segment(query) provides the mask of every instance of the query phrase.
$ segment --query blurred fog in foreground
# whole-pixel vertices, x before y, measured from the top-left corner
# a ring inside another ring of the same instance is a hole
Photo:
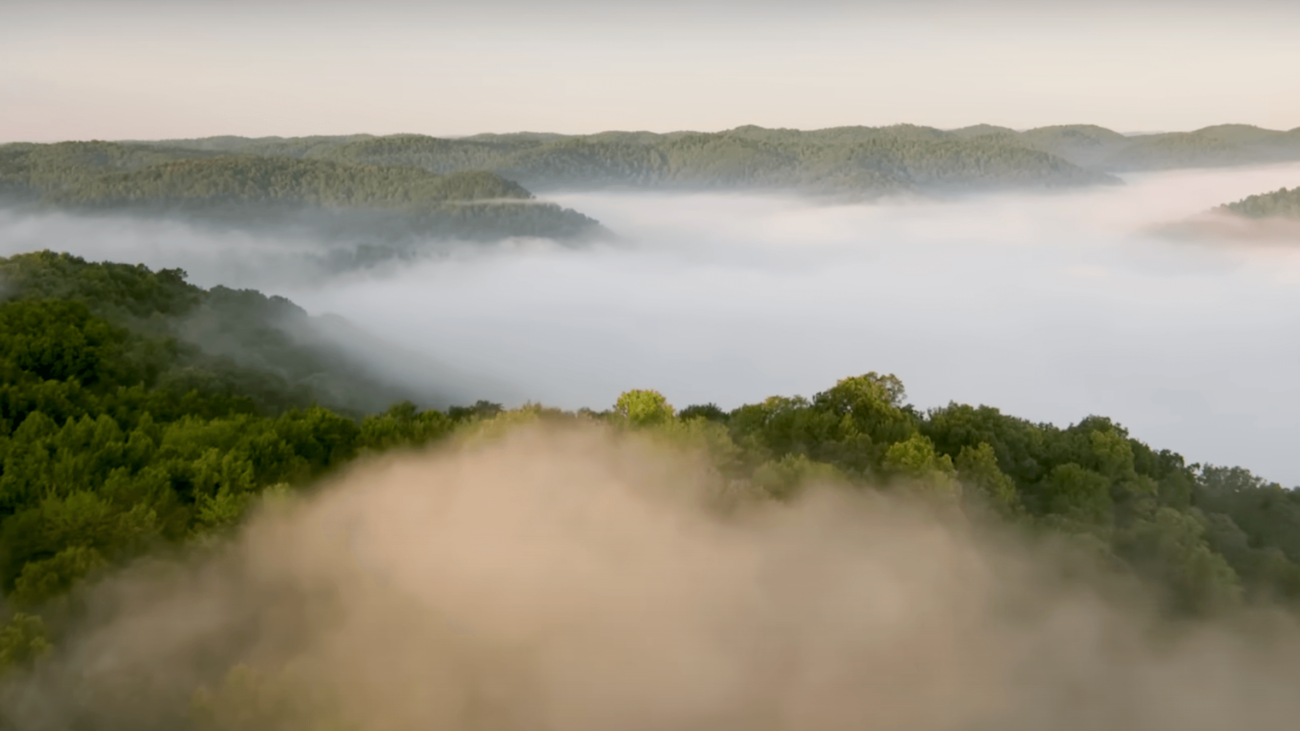
[[[729,408],[776,394],[813,394],[845,376],[872,371],[897,373],[921,408],[956,401],[990,404],[1015,415],[1065,424],[1095,412],[1117,419],[1148,444],[1181,452],[1192,461],[1240,465],[1285,484],[1300,483],[1292,446],[1300,439],[1300,384],[1300,243],[1248,241],[1189,242],[1153,235],[1149,229],[1249,195],[1300,183],[1300,165],[1130,176],[1127,186],[1051,195],[1000,195],[945,202],[897,201],[879,205],[840,206],[781,196],[600,194],[550,196],[556,202],[592,216],[621,236],[620,241],[577,250],[542,241],[515,241],[487,247],[444,247],[438,256],[321,280],[297,255],[314,244],[205,233],[177,224],[0,215],[0,249],[6,254],[46,247],[92,258],[184,267],[197,284],[251,287],[287,296],[313,313],[338,313],[373,333],[513,386],[513,394],[482,394],[489,399],[527,398],[562,407],[605,407],[627,388],[658,388],[677,406],[710,401]]]
[[[79,625],[37,674],[1,691],[3,714],[16,728],[176,729],[195,710],[206,731],[482,729],[835,731],[851,727],[923,731],[1032,731],[1291,729],[1300,707],[1297,627],[1281,617],[1253,616],[1247,633],[1235,622],[1159,623],[1130,585],[1123,601],[1082,578],[1086,564],[1040,543],[1031,551],[1005,536],[990,536],[933,503],[875,491],[840,491],[816,485],[791,504],[739,499],[695,459],[589,426],[545,431],[527,428],[456,454],[400,456],[356,467],[321,492],[255,516],[230,545],[186,561],[143,561],[90,591]]]

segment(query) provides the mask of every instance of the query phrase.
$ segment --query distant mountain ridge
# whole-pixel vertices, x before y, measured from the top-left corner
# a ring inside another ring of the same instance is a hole
[[[1243,165],[1300,160],[1300,128],[1284,132],[1243,125],[1221,125],[1193,131],[1128,136],[1096,125],[1061,125],[1018,131],[990,124],[947,131],[924,126],[842,127],[817,130],[769,129],[750,125],[715,133],[616,131],[587,135],[527,133],[441,138],[415,134],[255,139],[230,137],[139,143],[144,145],[257,155],[272,154],[333,161],[351,165],[405,165],[440,174],[471,170],[489,170],[535,191],[625,189],[783,188],[815,193],[871,195],[969,190],[1056,188],[1118,183],[1115,173],[1195,167]]]
[[[988,125],[977,125],[956,130],[951,133],[967,138],[996,137],[1046,151],[1085,168],[1110,172],[1128,172],[1196,167],[1214,167],[1300,160],[1300,128],[1287,131],[1269,130],[1249,125],[1224,124],[1187,132],[1168,132],[1125,134],[1094,125],[1068,125],[1043,127],[1022,131]]]
[[[396,165],[417,167],[438,175],[485,169],[537,191],[621,189],[785,189],[812,193],[869,196],[905,192],[1068,187],[1119,182],[1107,174],[1085,170],[1048,152],[994,138],[969,139],[925,127],[843,128],[806,132],[749,126],[718,133],[609,132],[581,137],[532,133],[481,135],[452,139],[413,135],[244,140],[176,140],[153,144],[163,147],[192,146],[195,150],[295,156],[353,165]]]
[[[276,241],[308,242],[305,264],[329,272],[370,267],[386,261],[409,261],[438,252],[442,242],[490,242],[525,236],[574,244],[611,234],[590,217],[535,198],[533,191],[743,191],[790,192],[865,201],[896,195],[941,196],[982,192],[1056,190],[1123,183],[1117,174],[1146,170],[1260,164],[1300,160],[1300,128],[1284,132],[1243,125],[1219,125],[1194,131],[1129,136],[1095,125],[1062,125],[1019,131],[988,124],[949,130],[904,124],[885,127],[841,127],[807,131],[744,126],[716,133],[615,131],[580,136],[532,132],[441,138],[415,134],[248,138],[229,136],[161,141],[29,143],[0,144],[0,203],[78,214],[177,217],[189,222],[253,232],[274,230]]]

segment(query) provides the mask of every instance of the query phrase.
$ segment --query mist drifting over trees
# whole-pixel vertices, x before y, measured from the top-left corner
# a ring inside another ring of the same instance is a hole
[[[911,126],[800,131],[745,127],[719,133],[248,138],[0,145],[0,369],[0,728],[146,729],[604,728],[613,725],[838,728],[847,723],[929,730],[1205,726],[1245,719],[1251,728],[1281,728],[1293,718],[1300,569],[1300,502],[1292,442],[1296,257],[1285,232],[1180,239],[1168,230],[1199,217],[1284,220],[1300,153],[1292,133],[1237,126],[1133,137],[1086,125],[1016,131],[987,125],[950,131]]]

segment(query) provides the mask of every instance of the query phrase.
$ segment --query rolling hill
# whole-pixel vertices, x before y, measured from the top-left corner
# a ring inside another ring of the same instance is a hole
[[[987,124],[948,131],[911,124],[885,127],[845,127],[806,131],[745,126],[717,133],[608,132],[573,136],[532,133],[479,135],[461,138],[440,138],[414,134],[382,136],[183,140],[150,143],[160,150],[186,147],[203,152],[288,155],[352,165],[408,165],[438,174],[487,169],[536,191],[627,189],[636,190],[776,189],[867,198],[905,192],[921,194],[999,190],[1051,189],[1117,183],[1116,173],[1189,167],[1245,165],[1300,160],[1300,130],[1281,132],[1243,125],[1222,125],[1194,131],[1128,136],[1096,125],[1061,125],[1019,131]]]
[[[474,169],[439,175],[414,166],[364,164],[355,166],[324,159],[225,153],[221,151],[102,142],[74,142],[45,145],[0,145],[0,196],[38,210],[60,210],[83,214],[172,216],[234,228],[294,227],[316,238],[386,244],[414,243],[443,239],[489,241],[519,236],[574,240],[604,233],[597,222],[581,214],[536,199],[527,189],[494,173]]]

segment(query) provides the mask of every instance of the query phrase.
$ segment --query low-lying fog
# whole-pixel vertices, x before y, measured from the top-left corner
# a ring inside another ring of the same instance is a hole
[[[1153,446],[1178,450],[1193,461],[1240,465],[1288,485],[1300,483],[1300,419],[1300,247],[1178,242],[1143,233],[1146,227],[1186,218],[1221,203],[1300,182],[1300,166],[1133,175],[1124,187],[1049,195],[997,195],[944,203],[903,201],[882,205],[823,205],[792,197],[744,195],[570,194],[550,198],[596,218],[623,237],[620,242],[582,250],[537,241],[458,251],[447,257],[311,284],[283,257],[284,244],[228,234],[204,234],[172,224],[0,215],[0,248],[5,254],[46,247],[95,258],[185,267],[197,284],[257,287],[289,297],[313,313],[332,312],[452,365],[486,371],[534,401],[565,407],[607,407],[626,388],[658,388],[677,406],[711,401],[728,408],[775,394],[813,394],[845,376],[876,370],[900,375],[918,407],[938,406],[952,400],[993,405],[1015,415],[1065,424],[1094,413],[1112,416]]]

